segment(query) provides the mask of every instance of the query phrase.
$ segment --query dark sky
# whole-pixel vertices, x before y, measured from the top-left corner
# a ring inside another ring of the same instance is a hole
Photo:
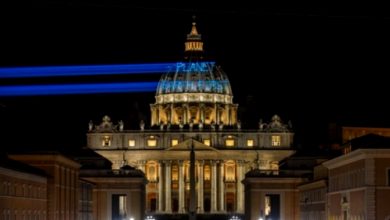
[[[244,5],[226,5],[215,7],[205,7],[194,4],[190,6],[148,6],[120,1],[35,1],[34,5],[11,6],[8,14],[2,15],[1,66],[32,66],[124,63],[178,61],[182,59],[185,38],[191,27],[192,16],[196,15],[197,23],[205,44],[206,56],[220,64],[230,79],[234,95],[234,101],[240,105],[240,115],[246,127],[255,128],[260,117],[267,122],[273,114],[279,114],[286,122],[291,119],[296,132],[297,144],[310,148],[326,141],[328,124],[372,126],[390,126],[388,99],[387,61],[388,57],[387,30],[390,24],[388,15],[367,10],[333,10],[315,7],[272,7]],[[97,123],[107,113],[115,121],[123,119],[127,128],[137,125],[140,118],[149,120],[149,103],[154,102],[154,93],[138,94],[110,94],[0,98],[1,128],[5,138],[5,145],[77,147],[84,145],[88,121],[92,119]],[[151,76],[93,77],[46,79],[2,80],[1,84],[21,84],[63,82],[93,82],[110,81],[159,80],[160,74]]]

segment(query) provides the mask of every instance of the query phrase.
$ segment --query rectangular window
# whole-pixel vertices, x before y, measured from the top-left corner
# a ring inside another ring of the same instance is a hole
[[[252,139],[248,139],[247,142],[247,147],[253,147],[254,145],[254,140]]]
[[[211,143],[210,139],[204,139],[203,142],[204,145],[210,146],[211,144]]]
[[[171,146],[174,146],[178,144],[180,142],[176,139],[172,139],[171,142]]]
[[[156,147],[157,145],[157,140],[155,139],[148,139],[147,142],[147,146],[150,147]]]
[[[226,147],[233,147],[235,144],[235,140],[233,139],[226,139],[225,144]]]
[[[277,135],[273,135],[272,137],[271,144],[273,146],[281,146],[281,136]]]
[[[129,147],[135,147],[135,140],[133,139],[129,139],[128,143]]]

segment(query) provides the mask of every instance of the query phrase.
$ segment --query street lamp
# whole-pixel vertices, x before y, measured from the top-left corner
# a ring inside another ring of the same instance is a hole
[[[146,216],[145,220],[157,220],[152,216]]]

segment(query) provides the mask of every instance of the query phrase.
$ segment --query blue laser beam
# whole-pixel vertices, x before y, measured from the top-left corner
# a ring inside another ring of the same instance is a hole
[[[34,67],[14,67],[0,68],[0,78],[14,78],[27,77],[70,76],[93,75],[99,75],[122,74],[132,74],[153,73],[166,72],[176,65],[176,63],[155,63],[153,64],[131,64],[109,65],[94,65],[72,66],[56,66]]]
[[[0,96],[27,96],[50,95],[58,95],[81,94],[106,93],[120,93],[143,92],[155,92],[158,82],[130,82],[128,83],[106,83],[84,84],[62,84],[40,85],[24,85],[4,86],[0,86]]]
[[[0,78],[11,78],[34,77],[44,77],[67,76],[97,75],[127,74],[140,74],[163,73],[170,71],[174,69],[191,69],[196,68],[200,69],[203,68],[209,64],[215,62],[198,62],[195,64],[190,62],[186,64],[180,62],[176,63],[163,63],[141,64],[128,64],[106,65],[91,65],[69,66],[56,66],[34,67],[12,67],[0,68]]]

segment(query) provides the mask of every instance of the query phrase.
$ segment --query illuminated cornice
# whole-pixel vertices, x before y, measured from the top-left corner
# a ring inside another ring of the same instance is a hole
[[[229,104],[233,104],[233,96],[229,95],[222,94],[198,93],[174,93],[172,94],[167,94],[157,95],[156,98],[156,103],[158,104],[173,103],[193,103],[191,102],[200,103],[218,103]]]

